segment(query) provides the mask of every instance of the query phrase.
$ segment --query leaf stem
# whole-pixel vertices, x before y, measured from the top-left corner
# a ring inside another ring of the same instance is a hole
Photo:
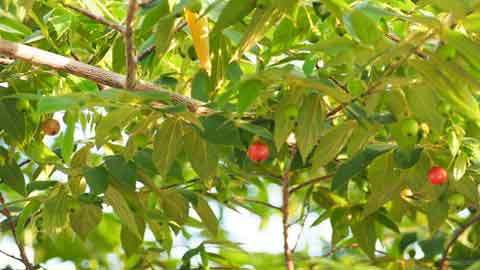
[[[62,3],[63,6],[70,9],[75,11],[87,17],[104,25],[118,32],[123,33],[125,30],[125,28],[115,23],[110,21],[103,17],[94,14],[89,11],[82,8],[65,3]]]

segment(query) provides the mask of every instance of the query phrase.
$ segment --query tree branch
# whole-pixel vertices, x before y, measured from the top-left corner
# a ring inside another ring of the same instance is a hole
[[[71,9],[87,17],[104,25],[112,29],[121,33],[125,31],[124,27],[123,27],[108,20],[100,16],[94,14],[87,10],[66,3],[62,3],[63,6],[67,8]]]
[[[285,167],[283,176],[282,177],[283,181],[282,192],[282,202],[283,200],[282,209],[282,220],[283,230],[284,252],[285,264],[286,270],[294,270],[294,266],[293,257],[292,251],[289,246],[288,239],[289,231],[288,233],[289,227],[288,221],[289,215],[289,182],[291,174],[291,168],[294,157],[296,153],[296,148],[292,147],[290,150],[291,157]]]
[[[135,55],[134,40],[134,33],[133,31],[135,14],[137,9],[137,0],[128,0],[128,9],[126,21],[126,29],[124,33],[125,42],[126,46],[127,70],[126,83],[125,88],[130,89],[134,89],[136,82],[136,71],[137,59]]]
[[[137,56],[137,61],[141,61],[147,57],[156,50],[156,45],[154,44],[152,45],[148,47],[142,52]],[[184,20],[183,22],[179,23],[175,29],[174,33],[178,32],[184,28],[187,24]]]
[[[442,254],[442,258],[441,258],[438,270],[447,270],[448,268],[447,264],[448,260],[448,256],[459,237],[471,226],[479,222],[480,222],[480,212],[477,212],[471,219],[464,224],[456,231],[454,233],[451,240],[449,241]]]
[[[23,260],[22,259],[7,253],[8,252],[4,252],[3,250],[0,250],[0,253],[15,260],[19,261],[23,263]]]
[[[271,204],[270,203],[258,200],[246,198],[244,197],[234,197],[234,200],[238,202],[238,203],[245,202],[262,205],[269,208],[280,211],[282,211],[282,208]]]
[[[30,263],[27,256],[23,245],[17,238],[16,230],[16,226],[12,220],[10,211],[8,208],[4,207],[5,201],[3,196],[0,192],[0,205],[1,203],[3,210],[2,208],[1,212],[5,217],[12,233],[12,235],[17,246],[19,250],[21,258],[20,261],[25,265],[26,269],[27,270],[34,270],[34,268]]]
[[[299,184],[295,186],[290,189],[289,193],[292,194],[301,189],[308,186],[324,181],[334,177],[334,174],[329,174],[331,175],[328,175],[310,180]]]
[[[0,53],[11,58],[23,60],[31,63],[35,65],[41,65],[55,70],[64,72],[84,78],[100,84],[106,85],[115,88],[123,89],[125,85],[126,77],[123,75],[105,70],[101,68],[80,62],[73,59],[29,46],[0,39]],[[155,91],[162,92],[170,96],[172,104],[186,104],[190,111],[202,115],[211,113],[214,111],[207,107],[201,102],[179,94],[165,90],[154,84],[142,81],[138,81],[133,88],[128,90],[139,91]]]

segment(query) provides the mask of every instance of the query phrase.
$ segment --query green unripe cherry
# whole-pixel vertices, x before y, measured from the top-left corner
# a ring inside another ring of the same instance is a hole
[[[19,99],[16,103],[16,108],[18,111],[25,112],[29,110],[30,110],[31,106],[29,101],[24,99]]]
[[[412,137],[417,135],[419,131],[419,126],[417,121],[413,119],[406,119],[402,121],[401,127],[401,131],[404,136]]]
[[[439,105],[438,109],[441,114],[446,115],[450,113],[451,109],[451,105],[447,103],[443,102]]]
[[[453,193],[448,196],[448,204],[452,206],[459,207],[461,207],[465,205],[465,198],[462,194],[458,193]]]
[[[298,115],[298,108],[294,105],[289,105],[285,108],[284,113],[286,118],[290,120],[293,120],[297,119]]]

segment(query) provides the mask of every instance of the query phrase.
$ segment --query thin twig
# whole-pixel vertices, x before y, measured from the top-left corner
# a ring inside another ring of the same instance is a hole
[[[295,186],[290,189],[289,193],[292,194],[297,191],[305,187],[318,183],[323,181],[328,180],[334,176],[334,174],[329,174],[331,175],[328,175],[313,179],[299,184]]]
[[[382,77],[377,80],[361,95],[351,100],[350,102],[341,104],[336,107],[329,112],[327,113],[327,117],[331,117],[344,109],[349,105],[359,100],[376,92],[375,90],[379,87],[384,84],[384,78],[388,77],[403,64],[408,60],[409,57],[417,51],[418,47],[417,47],[413,49],[404,57],[390,65],[389,69],[384,73]],[[431,36],[432,35],[427,35],[424,40],[428,40]]]
[[[249,199],[244,197],[235,197],[234,199],[238,202],[248,202],[250,203],[262,205],[266,207],[280,211],[282,211],[282,208],[271,204],[267,202],[262,201],[253,199]]]
[[[128,11],[126,21],[126,29],[124,33],[127,64],[126,89],[134,89],[136,82],[136,71],[137,59],[135,55],[134,40],[134,35],[133,31],[135,14],[137,9],[137,0],[129,0],[128,5]]]
[[[291,168],[295,154],[296,154],[296,148],[292,147],[290,150],[291,156],[288,161],[285,167],[283,176],[282,197],[283,204],[282,207],[282,218],[283,232],[284,250],[284,254],[286,270],[294,270],[293,253],[289,246],[288,239],[289,231],[288,233],[289,227],[288,221],[289,215],[289,182],[291,174]]]
[[[384,35],[392,41],[394,41],[396,43],[400,43],[401,41],[401,39],[393,34],[392,33],[388,33]],[[427,57],[427,55],[423,53],[421,49],[420,48],[416,48],[415,50],[415,54],[421,58],[424,59],[428,58]]]
[[[82,8],[71,5],[66,3],[62,3],[63,6],[67,8],[71,9],[87,17],[104,25],[112,29],[121,33],[125,32],[125,28],[100,16],[94,14],[89,11]]]
[[[334,77],[333,76],[329,76],[329,80],[330,80],[338,87],[344,91],[344,92],[349,93],[349,91],[346,85],[343,84]]]
[[[0,249],[0,253],[4,254],[4,255],[13,259],[19,261],[23,263],[23,260],[22,259],[7,253],[1,250]]]
[[[34,268],[30,263],[26,254],[25,249],[22,243],[17,239],[16,226],[13,221],[11,217],[11,214],[9,209],[5,207],[2,208],[1,212],[5,217],[12,233],[12,235],[20,253],[21,259],[20,259],[25,266],[27,270],[34,270]],[[6,203],[3,196],[0,192],[0,203],[2,206]]]
[[[156,47],[156,45],[154,44],[148,47],[137,56],[137,61],[142,61],[152,53],[155,51]],[[188,24],[184,21],[180,23],[179,23],[175,29],[175,33],[180,31]]]
[[[477,212],[472,218],[455,231],[450,241],[449,241],[442,254],[442,258],[441,258],[438,270],[447,270],[447,268],[448,256],[459,237],[471,226],[479,222],[480,222],[480,212]]]

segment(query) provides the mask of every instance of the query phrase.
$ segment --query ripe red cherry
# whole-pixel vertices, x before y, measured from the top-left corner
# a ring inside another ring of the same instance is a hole
[[[444,168],[438,166],[434,166],[429,170],[428,174],[428,178],[433,185],[440,185],[444,184],[448,181],[448,177],[447,172]]]
[[[58,121],[54,119],[46,119],[42,124],[42,129],[46,135],[51,136],[57,135],[60,130],[60,125]]]
[[[263,161],[267,159],[269,155],[269,149],[267,145],[259,141],[257,141],[250,145],[249,149],[248,150],[248,155],[249,159],[255,162],[259,162]]]

